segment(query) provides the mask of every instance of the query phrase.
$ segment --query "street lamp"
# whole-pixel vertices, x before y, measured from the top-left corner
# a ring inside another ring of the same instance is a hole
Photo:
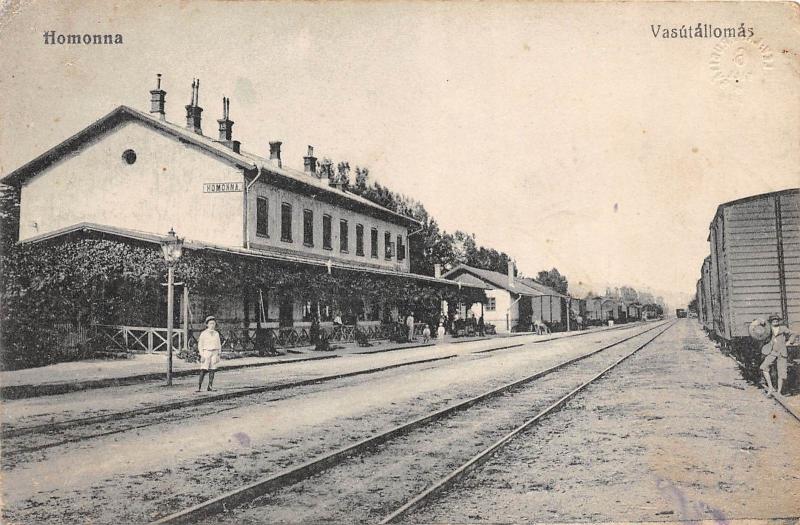
[[[173,355],[172,348],[173,317],[174,301],[174,266],[182,254],[184,240],[176,236],[174,229],[171,228],[165,241],[162,241],[161,246],[164,257],[168,268],[167,297],[167,349],[168,353],[167,382],[167,386],[172,386],[172,359]]]

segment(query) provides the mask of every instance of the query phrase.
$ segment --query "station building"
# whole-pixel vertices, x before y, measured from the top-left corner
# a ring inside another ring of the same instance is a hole
[[[151,93],[150,113],[122,105],[5,177],[1,182],[20,189],[20,243],[50,242],[92,236],[153,245],[157,251],[171,229],[185,240],[185,250],[263,261],[265,265],[334,275],[339,280],[367,279],[380,284],[382,279],[411,283],[429,294],[443,296],[458,291],[479,289],[441,278],[414,274],[410,272],[409,237],[421,228],[418,222],[346,190],[328,166],[326,178],[320,175],[312,146],[302,161],[303,171],[284,166],[280,141],[269,142],[269,154],[262,156],[245,151],[234,138],[228,99],[223,99],[221,118],[216,121],[219,133],[216,139],[204,134],[203,108],[199,106],[199,81],[193,82],[191,100],[186,108],[186,125],[167,122],[165,114],[166,91],[161,88],[161,78]],[[191,293],[178,294],[181,311],[188,312],[182,324],[197,326],[205,314],[215,314],[223,326],[244,328],[244,342],[258,323],[273,331],[277,340],[300,344],[307,342],[307,329],[316,316],[324,329],[338,316],[346,324],[360,323],[378,337],[380,325],[396,321],[419,305],[389,297],[381,299],[352,296],[314,300],[280,293],[278,284],[224,296],[204,296]],[[244,282],[253,276],[241,275]]]
[[[476,268],[462,264],[444,274],[445,278],[454,280],[465,286],[473,286],[484,287],[487,300],[485,304],[481,303],[472,305],[470,309],[472,315],[478,317],[483,314],[485,323],[493,324],[498,332],[506,332],[530,331],[533,321],[543,321],[553,330],[567,330],[567,322],[569,297],[531,279],[514,276],[513,262],[509,262],[507,274]]]

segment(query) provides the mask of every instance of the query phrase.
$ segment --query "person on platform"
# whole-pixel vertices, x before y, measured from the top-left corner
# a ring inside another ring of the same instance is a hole
[[[413,312],[410,312],[406,319],[406,323],[408,336],[408,341],[414,341],[414,327],[415,321]]]
[[[443,322],[441,323],[440,323],[437,329],[437,339],[439,343],[440,343],[444,342],[445,334],[446,330],[445,329],[444,322]]]
[[[333,340],[341,340],[343,324],[341,313],[337,311],[332,321],[333,325]]]
[[[787,377],[788,365],[788,356],[787,343],[798,336],[798,334],[790,330],[785,326],[781,324],[782,319],[779,315],[773,314],[768,319],[772,333],[770,338],[762,347],[761,352],[765,357],[760,367],[767,384],[769,394],[773,394],[775,391],[771,380],[770,369],[773,362],[776,363],[778,383],[777,388],[777,394],[782,395],[783,385]]]
[[[423,330],[422,335],[423,339],[423,343],[428,343],[430,339],[431,334],[431,330],[427,324],[425,324]]]
[[[485,316],[481,315],[478,320],[477,325],[477,329],[478,333],[481,337],[485,336],[485,324],[484,317]]]
[[[198,349],[200,356],[200,374],[197,392],[201,392],[204,379],[207,373],[209,377],[207,391],[215,391],[213,384],[215,371],[220,360],[221,348],[221,341],[219,333],[216,330],[216,321],[215,317],[210,315],[205,320],[206,329],[200,335],[198,339]]]

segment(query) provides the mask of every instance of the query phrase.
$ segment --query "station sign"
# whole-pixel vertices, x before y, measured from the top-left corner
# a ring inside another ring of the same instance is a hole
[[[237,192],[243,192],[243,182],[224,182],[220,183],[203,183],[203,193],[214,193]]]

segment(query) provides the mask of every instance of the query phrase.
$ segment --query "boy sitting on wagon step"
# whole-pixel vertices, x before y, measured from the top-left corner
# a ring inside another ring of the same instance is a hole
[[[213,386],[214,376],[217,365],[220,359],[221,349],[221,342],[219,333],[215,330],[216,326],[216,320],[214,316],[208,316],[205,320],[206,328],[200,335],[198,339],[198,349],[200,356],[200,374],[197,392],[201,391],[204,378],[207,372],[209,376],[207,391],[214,391]]]
[[[760,367],[768,387],[768,393],[772,394],[774,390],[771,379],[770,372],[771,363],[776,362],[777,369],[778,385],[777,394],[782,395],[783,384],[787,376],[788,360],[787,342],[799,335],[791,331],[785,326],[781,325],[781,316],[774,314],[769,317],[768,321],[771,326],[772,336],[762,347],[761,352],[765,357]]]

